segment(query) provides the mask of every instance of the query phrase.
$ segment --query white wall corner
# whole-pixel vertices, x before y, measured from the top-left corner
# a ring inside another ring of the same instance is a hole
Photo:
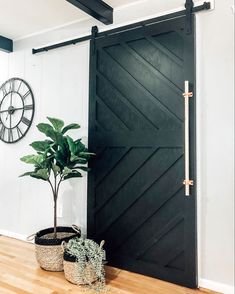
[[[199,287],[211,290],[224,294],[234,294],[235,292],[234,286],[224,284],[209,280],[205,279],[199,279]]]
[[[27,238],[28,236],[21,234],[13,232],[6,230],[1,230],[0,228],[0,235],[16,239],[24,241],[27,241]]]

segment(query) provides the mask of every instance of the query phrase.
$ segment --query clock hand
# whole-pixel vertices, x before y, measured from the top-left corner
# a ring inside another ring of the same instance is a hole
[[[11,92],[10,105],[11,107],[12,105],[12,92]]]
[[[8,112],[8,110],[2,110],[4,111],[0,111],[0,113]]]
[[[20,108],[13,108],[14,112],[16,110],[21,110],[25,108],[22,107]],[[8,108],[7,110],[4,110],[0,111],[0,113],[2,113],[9,112]]]
[[[12,127],[12,115],[10,113],[10,130]]]
[[[21,107],[19,108],[14,108],[14,112],[16,110],[23,110],[24,108],[25,107]]]

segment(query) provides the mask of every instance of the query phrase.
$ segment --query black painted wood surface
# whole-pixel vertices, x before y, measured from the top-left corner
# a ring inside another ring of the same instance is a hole
[[[107,258],[110,265],[191,287],[197,287],[196,270],[196,213],[195,186],[191,188],[192,194],[189,198],[184,195],[184,99],[182,95],[185,80],[189,80],[193,87],[194,83],[194,34],[188,35],[185,31],[185,16],[147,26],[91,42],[89,122],[89,149],[97,154],[90,165],[92,169],[89,175],[88,188],[88,236],[100,241],[104,239],[106,243]],[[195,95],[190,100],[190,168],[191,178],[195,180]]]
[[[0,35],[0,51],[3,51],[8,53],[13,52],[13,41],[10,39]]]

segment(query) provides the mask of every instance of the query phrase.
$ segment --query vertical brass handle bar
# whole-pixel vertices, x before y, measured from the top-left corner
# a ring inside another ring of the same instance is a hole
[[[184,97],[184,104],[185,108],[184,119],[185,124],[184,125],[184,134],[185,148],[184,153],[185,151],[185,179],[183,183],[185,186],[185,196],[190,196],[190,185],[193,185],[193,181],[191,179],[190,181],[190,176],[189,172],[190,168],[190,156],[189,151],[190,153],[189,146],[189,121],[189,98],[193,96],[193,92],[189,92],[189,81],[185,81],[184,86],[185,89],[183,90],[185,91],[183,95]]]

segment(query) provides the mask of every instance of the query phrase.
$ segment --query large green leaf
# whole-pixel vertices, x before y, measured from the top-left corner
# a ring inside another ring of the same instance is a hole
[[[94,156],[95,154],[96,153],[85,152],[81,151],[83,152],[79,152],[79,157],[83,157],[88,159],[91,157],[89,156]]]
[[[62,120],[55,118],[48,117],[46,118],[50,121],[54,128],[57,132],[61,132],[62,129],[64,125],[64,122]]]
[[[74,155],[72,154],[70,158],[71,164],[75,165],[78,164],[86,164],[88,162],[88,158],[82,157],[78,157],[80,156]]]
[[[26,172],[23,174],[18,177],[30,176],[36,172],[32,171],[30,172]]]
[[[59,148],[60,149],[55,152],[55,158],[59,163],[60,165],[64,167],[68,165],[70,158],[70,153],[69,149],[64,146],[63,146]]]
[[[76,154],[77,148],[77,146],[71,137],[67,136],[67,140],[69,147],[70,151],[72,154]]]
[[[76,169],[79,169],[87,172],[91,170],[90,168],[83,166],[76,166]]]
[[[46,141],[36,141],[30,144],[30,146],[32,146],[36,151],[40,151],[44,152],[49,149],[50,149],[50,147],[53,142],[49,140],[44,140]]]
[[[46,131],[46,136],[52,139],[55,143],[59,145],[63,144],[63,135],[59,132],[56,131],[52,129]]]
[[[41,123],[37,125],[38,130],[43,133],[44,133],[45,135],[48,130],[53,130],[53,127],[50,125],[46,123]]]
[[[70,173],[72,173],[72,170],[67,167],[65,167],[63,172],[63,176],[65,176],[69,174]]]
[[[73,172],[70,173],[65,176],[64,175],[64,180],[66,180],[72,178],[77,178],[82,177],[82,174],[78,172],[73,171]]]
[[[36,171],[29,172],[23,173],[25,174],[20,175],[20,177],[26,176],[30,176],[34,178],[39,179],[46,181],[49,179],[48,170],[46,169],[39,169],[35,172]]]
[[[74,163],[79,160],[79,157],[73,154],[72,153],[70,159],[71,163],[72,163],[76,164]]]
[[[80,152],[86,151],[86,147],[81,141],[81,139],[79,139],[75,141],[77,148],[76,154],[78,155]]]
[[[81,139],[74,141],[73,140],[71,137],[67,136],[67,140],[71,154],[77,156],[83,157],[93,154],[91,153],[86,152],[86,150],[87,150],[85,146],[81,141]],[[81,153],[81,156],[80,155]]]
[[[40,165],[44,160],[44,156],[42,155],[29,155],[22,157],[20,160],[28,164]]]
[[[49,178],[48,170],[46,169],[40,169],[34,174],[32,175],[37,176],[41,178],[41,179],[48,180]]]
[[[53,162],[52,165],[52,169],[55,175],[57,175],[60,171],[61,170],[59,166],[54,164]]]
[[[44,181],[48,181],[42,177],[41,176],[36,174],[36,173],[29,175],[33,178],[39,179]]]
[[[75,123],[71,123],[73,124],[70,124],[64,127],[62,131],[62,134],[65,134],[68,130],[75,129],[79,129],[80,127],[80,125]]]

